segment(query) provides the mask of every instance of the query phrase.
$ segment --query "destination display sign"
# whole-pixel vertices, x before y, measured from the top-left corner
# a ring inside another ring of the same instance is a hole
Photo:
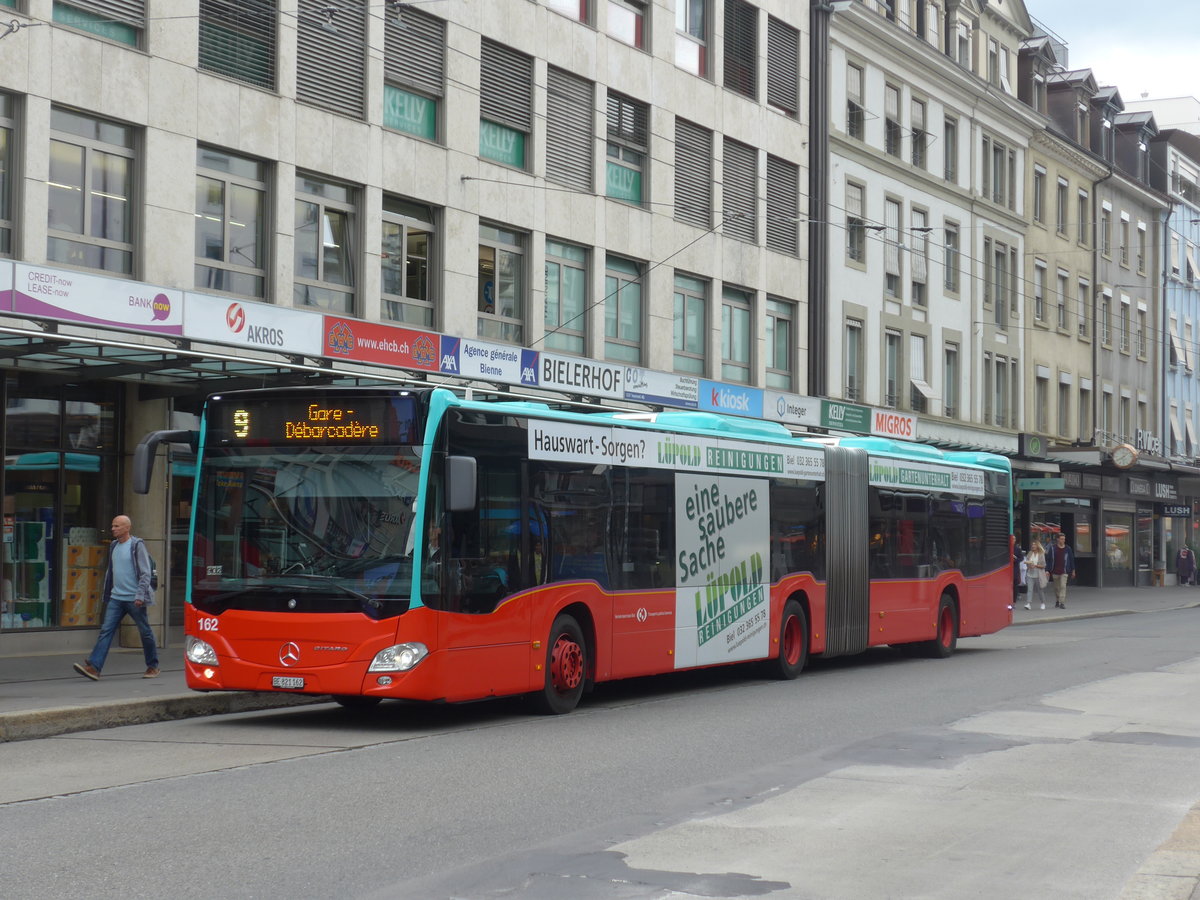
[[[268,400],[241,399],[236,397],[214,401],[208,415],[209,441],[227,445],[265,445],[409,444],[418,443],[420,434],[416,404],[411,396],[325,395],[313,398],[295,399],[275,397]]]

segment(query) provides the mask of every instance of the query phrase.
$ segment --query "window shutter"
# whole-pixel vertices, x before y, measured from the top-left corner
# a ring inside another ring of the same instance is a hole
[[[798,30],[770,15],[768,21],[767,99],[769,104],[793,115],[797,115],[799,100],[799,70],[800,54]]]
[[[648,111],[646,105],[610,91],[607,97],[607,133],[609,138],[618,140],[627,145],[644,151],[648,144]]]
[[[799,181],[799,166],[768,154],[767,160],[766,197],[766,246],[790,255],[797,255],[798,251]]]
[[[846,210],[849,217],[863,218],[863,187],[852,184],[847,186]]]
[[[706,229],[712,226],[712,132],[684,120],[676,119],[675,135],[675,219]]]
[[[200,0],[199,31],[199,67],[261,87],[274,88],[275,82],[277,9],[274,0]]]
[[[885,252],[886,270],[887,274],[900,275],[899,237],[899,226],[900,206],[898,202],[889,200],[885,204],[886,247]]]
[[[554,67],[549,67],[547,73],[546,175],[549,180],[585,191],[591,191],[593,183],[594,130],[593,125],[593,86],[591,82]]]
[[[67,5],[96,14],[102,18],[119,19],[124,23],[139,29],[145,29],[145,0],[68,0]]]
[[[444,95],[445,73],[445,23],[441,20],[404,4],[396,15],[389,13],[385,16],[385,78],[390,81],[411,86],[430,96],[439,98]]]
[[[725,233],[736,238],[753,243],[757,240],[756,192],[757,178],[757,149],[727,138],[724,141],[724,166],[723,170]]]
[[[927,280],[928,232],[919,229],[924,229],[927,225],[927,214],[923,211],[913,211],[912,218],[913,232],[909,242],[912,246],[911,257],[911,276],[913,282],[924,284]]]
[[[899,89],[890,85],[885,87],[885,113],[887,118],[898,121],[899,117]]]
[[[532,130],[532,97],[533,61],[531,57],[484,39],[481,48],[481,73],[480,112],[482,117],[501,125],[528,133]]]
[[[860,68],[854,65],[847,65],[847,91],[848,97],[861,105],[862,101],[862,78],[863,74]]]
[[[757,96],[757,9],[742,0],[725,0],[725,22],[724,86],[751,98]]]
[[[297,97],[301,102],[360,119],[365,116],[366,7],[353,5],[331,6],[321,0],[301,0],[298,15]],[[327,17],[326,10],[331,10],[332,24]],[[331,23],[334,30],[326,28]]]

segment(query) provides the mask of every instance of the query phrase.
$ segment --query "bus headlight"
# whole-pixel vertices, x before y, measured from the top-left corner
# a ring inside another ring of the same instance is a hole
[[[369,667],[368,672],[381,672],[408,671],[415,667],[428,653],[428,648],[422,643],[413,642],[394,645],[378,652]]]
[[[200,639],[188,635],[186,642],[185,656],[191,662],[203,665],[218,665],[218,660],[215,651],[211,645]]]

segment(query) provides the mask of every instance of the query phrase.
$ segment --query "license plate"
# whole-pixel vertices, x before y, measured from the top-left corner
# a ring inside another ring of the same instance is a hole
[[[272,676],[272,687],[276,688],[291,689],[300,689],[304,687],[305,681],[303,677],[289,676]]]

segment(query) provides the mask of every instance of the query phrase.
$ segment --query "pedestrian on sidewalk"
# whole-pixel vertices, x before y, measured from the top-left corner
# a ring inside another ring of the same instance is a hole
[[[1027,570],[1026,579],[1028,587],[1025,609],[1031,609],[1034,602],[1038,602],[1041,610],[1045,610],[1045,588],[1048,583],[1048,577],[1046,565],[1046,552],[1038,539],[1034,539],[1025,557],[1025,562]]]
[[[1072,548],[1067,545],[1065,534],[1059,533],[1056,537],[1055,544],[1050,547],[1046,554],[1046,567],[1054,586],[1056,599],[1055,608],[1066,609],[1067,586],[1070,579],[1075,577],[1075,561]]]
[[[1180,550],[1176,560],[1176,565],[1177,581],[1178,585],[1189,585],[1194,582],[1196,571],[1196,560],[1194,554],[1185,544]]]
[[[141,639],[146,667],[144,678],[158,677],[160,670],[155,639],[147,618],[147,609],[154,601],[151,586],[152,562],[144,540],[131,534],[132,524],[128,516],[117,515],[111,525],[112,540],[104,584],[103,598],[105,610],[98,639],[92,652],[84,662],[74,664],[75,671],[92,680],[99,679],[114,636],[123,618],[128,615],[137,627]]]
[[[1025,554],[1013,535],[1012,537],[1013,597],[1013,606],[1015,607],[1019,601],[1020,594],[1027,592],[1026,573],[1024,564]]]

